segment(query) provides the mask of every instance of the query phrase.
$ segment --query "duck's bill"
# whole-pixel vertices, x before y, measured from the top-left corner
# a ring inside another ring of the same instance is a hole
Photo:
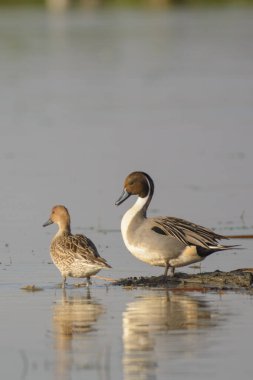
[[[121,204],[127,199],[131,196],[131,193],[128,192],[124,189],[121,195],[117,201],[116,200],[115,205],[119,205]]]
[[[50,218],[48,221],[43,224],[43,227],[45,227],[54,223],[53,222]]]

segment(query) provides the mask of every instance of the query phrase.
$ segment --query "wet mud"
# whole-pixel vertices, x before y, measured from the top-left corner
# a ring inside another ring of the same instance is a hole
[[[151,287],[174,288],[186,288],[194,290],[213,290],[217,289],[222,290],[247,289],[251,289],[253,281],[253,270],[251,269],[240,269],[229,272],[218,271],[195,274],[190,274],[179,272],[174,275],[174,277],[154,276],[150,277],[132,277],[120,279],[113,284],[114,285],[129,287]]]

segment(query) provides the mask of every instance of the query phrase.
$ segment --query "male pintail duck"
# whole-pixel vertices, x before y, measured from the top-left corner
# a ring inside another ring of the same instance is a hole
[[[92,241],[83,235],[80,234],[72,235],[70,225],[70,216],[67,208],[62,205],[57,205],[52,208],[51,214],[49,220],[42,226],[45,227],[53,223],[58,225],[59,229],[51,242],[50,251],[51,257],[53,262],[60,271],[63,278],[62,286],[64,289],[67,277],[87,278],[87,283],[90,284],[90,276],[94,275],[104,268],[111,268],[111,266],[107,263],[105,259],[101,258],[95,246]]]
[[[227,238],[199,225],[174,217],[159,217],[147,218],[146,213],[154,192],[154,183],[150,176],[143,172],[137,171],[128,175],[125,180],[123,193],[115,204],[119,205],[132,195],[137,195],[138,197],[135,203],[124,215],[121,222],[121,230],[124,242],[128,250],[138,259],[151,265],[165,267],[164,276],[167,276],[169,267],[173,276],[175,268],[184,266],[201,261],[214,252],[231,249],[237,246],[220,245],[218,240]]]

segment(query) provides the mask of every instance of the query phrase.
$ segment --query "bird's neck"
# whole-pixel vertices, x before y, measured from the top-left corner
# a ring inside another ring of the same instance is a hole
[[[56,235],[54,236],[56,237],[61,236],[63,234],[69,234],[67,235],[71,234],[71,231],[70,224],[65,222],[63,223],[58,223],[58,226],[59,228]]]

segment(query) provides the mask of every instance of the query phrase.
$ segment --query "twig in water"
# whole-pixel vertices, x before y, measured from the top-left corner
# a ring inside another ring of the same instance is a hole
[[[232,239],[253,239],[253,235],[226,235],[227,238]]]
[[[118,280],[112,278],[106,277],[96,275],[91,277],[99,279],[106,281],[111,282],[117,282]]]

